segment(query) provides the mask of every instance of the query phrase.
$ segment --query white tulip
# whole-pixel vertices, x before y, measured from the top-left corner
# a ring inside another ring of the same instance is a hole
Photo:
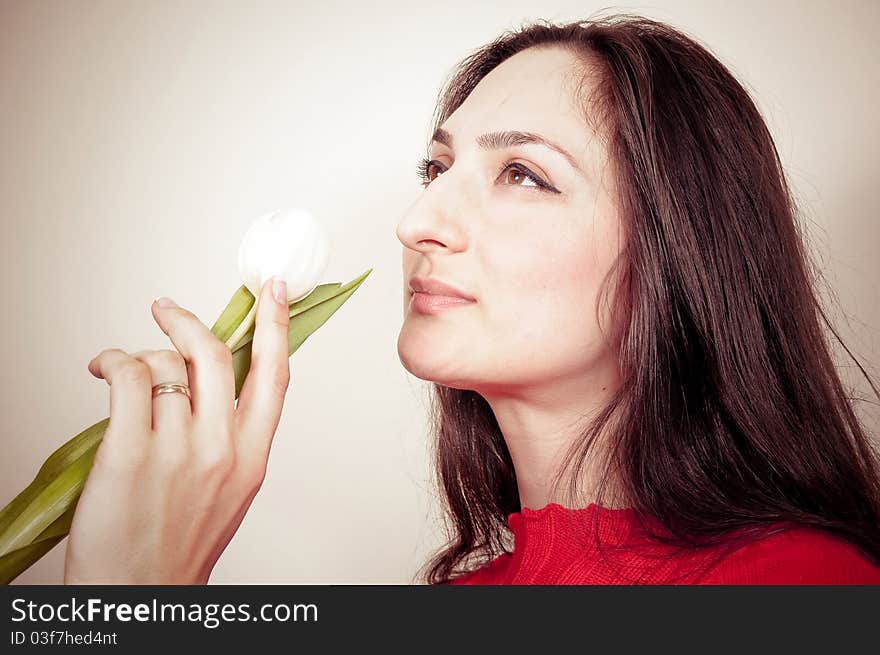
[[[271,212],[260,217],[249,227],[241,242],[238,255],[238,269],[243,283],[257,300],[266,281],[276,275],[286,280],[288,305],[306,297],[315,289],[326,268],[329,257],[329,239],[324,227],[305,209],[288,209]],[[233,334],[225,341],[231,349],[253,325],[258,302],[255,302],[250,311]]]
[[[255,297],[259,297],[260,291],[267,280],[276,275],[282,277],[287,282],[287,296],[288,304],[306,297],[314,290],[325,270],[329,259],[329,241],[325,228],[305,209],[289,209],[271,212],[257,219],[247,231],[240,245],[238,257],[238,268],[243,283]]]

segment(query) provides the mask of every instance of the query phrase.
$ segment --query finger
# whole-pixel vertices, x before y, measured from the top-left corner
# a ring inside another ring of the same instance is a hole
[[[289,311],[284,281],[278,278],[281,288],[277,290],[282,301],[277,301],[273,295],[273,279],[268,280],[262,288],[257,307],[254,336],[252,344],[251,364],[240,395],[235,413],[236,431],[241,441],[246,440],[261,453],[267,453],[281,414],[283,402],[290,380],[288,341]]]
[[[163,393],[152,398],[152,432],[162,434],[172,432],[176,438],[188,433],[192,422],[191,400],[183,393]],[[132,353],[132,357],[145,363],[149,368],[153,387],[161,383],[181,384],[189,386],[185,360],[176,350],[165,350],[151,350]]]
[[[193,313],[176,305],[163,307],[156,300],[151,306],[153,316],[160,328],[170,338],[176,349],[185,360],[191,393],[193,423],[209,424],[212,430],[220,428],[228,431],[231,427],[235,387],[231,352],[228,346],[218,339]]]
[[[120,442],[120,446],[130,446],[132,451],[142,448],[142,439],[151,432],[151,378],[149,369],[146,364],[133,358],[120,349],[105,349],[89,362],[88,369],[94,376],[106,380],[110,386],[110,417],[105,438]]]

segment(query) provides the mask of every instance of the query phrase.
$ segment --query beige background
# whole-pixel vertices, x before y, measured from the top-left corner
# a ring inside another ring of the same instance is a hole
[[[374,271],[357,293],[292,358],[292,382],[262,491],[213,574],[214,583],[407,583],[440,539],[426,449],[426,383],[408,374],[397,359],[396,340],[402,317],[401,246],[393,231],[400,217],[421,190],[415,174],[437,92],[455,62],[502,31],[534,18],[562,20],[588,17],[601,3],[524,1],[415,3],[407,2],[1,2],[0,7],[0,265],[4,319],[0,331],[3,390],[0,396],[0,505],[26,486],[53,448],[109,413],[109,388],[86,371],[87,362],[106,346],[134,350],[171,347],[149,314],[152,298],[167,294],[211,325],[239,283],[234,259],[243,232],[256,216],[276,207],[307,206],[327,224],[333,246],[326,281],[348,281],[372,266]],[[880,23],[879,3],[866,2],[663,2],[625,6],[676,25],[707,44],[752,91],[765,115],[806,215],[813,241],[846,316],[834,315],[848,344],[875,373],[880,322],[876,177],[880,150],[877,115],[880,68],[875,36]],[[19,583],[60,583],[65,541],[18,579]]]

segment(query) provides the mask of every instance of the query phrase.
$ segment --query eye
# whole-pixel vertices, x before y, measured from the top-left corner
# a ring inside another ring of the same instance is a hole
[[[532,185],[527,185],[514,183],[514,185],[527,186],[533,186],[539,188],[546,188],[547,185],[540,179],[523,166],[518,164],[511,164],[506,166],[502,169],[502,173],[506,173],[506,180],[513,180],[511,173],[516,174],[519,178],[528,180],[532,182]]]
[[[424,158],[418,163],[418,175],[421,180],[422,187],[426,187],[434,178],[430,176],[430,172],[433,167],[439,163],[435,160],[431,160]]]
[[[523,186],[527,188],[535,188],[536,190],[557,192],[552,186],[545,182],[539,177],[522,164],[507,162],[502,167],[501,173],[507,173],[507,180],[511,179],[510,173],[514,173],[518,175],[520,179],[525,179],[531,181],[532,185],[513,183],[514,186]],[[423,187],[427,187],[433,179],[440,175],[443,171],[432,177],[430,172],[441,163],[437,161],[425,158],[420,161],[418,165],[418,174]]]

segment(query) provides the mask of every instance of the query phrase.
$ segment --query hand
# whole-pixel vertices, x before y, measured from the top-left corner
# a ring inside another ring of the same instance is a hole
[[[290,378],[288,347],[289,312],[284,287],[281,291],[281,304],[273,300],[271,279],[263,286],[256,314],[251,366],[236,406],[231,350],[190,312],[182,308],[152,305],[153,317],[177,350],[143,351],[129,355],[118,349],[105,349],[88,364],[89,372],[110,384],[110,420],[76,508],[69,535],[64,574],[64,584],[206,584],[215,563],[235,533],[264,479],[271,443],[278,424]],[[192,400],[181,393],[167,393],[151,398],[151,387],[164,382],[189,384]]]

